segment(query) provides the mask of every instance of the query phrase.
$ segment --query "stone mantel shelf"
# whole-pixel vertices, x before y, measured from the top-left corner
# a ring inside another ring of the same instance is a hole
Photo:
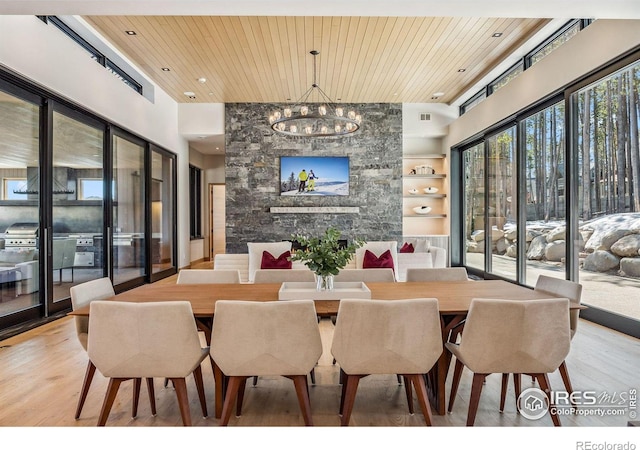
[[[270,207],[270,213],[291,213],[295,214],[302,213],[319,213],[323,214],[332,213],[360,214],[360,207],[329,206],[311,207],[303,206],[298,207]]]

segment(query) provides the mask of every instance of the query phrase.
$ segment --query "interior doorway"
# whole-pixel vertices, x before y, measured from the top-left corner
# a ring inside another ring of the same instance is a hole
[[[210,245],[210,260],[213,261],[216,254],[226,252],[226,237],[225,228],[226,224],[225,213],[225,184],[219,183],[209,183],[209,209],[210,237],[209,241]]]

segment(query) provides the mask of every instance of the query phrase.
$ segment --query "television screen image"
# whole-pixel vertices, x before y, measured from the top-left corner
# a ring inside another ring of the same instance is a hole
[[[280,189],[281,195],[318,196],[349,196],[349,157],[280,157]]]

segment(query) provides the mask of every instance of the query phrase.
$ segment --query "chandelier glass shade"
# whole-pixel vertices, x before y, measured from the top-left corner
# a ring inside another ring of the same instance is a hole
[[[319,86],[316,81],[316,58],[319,52],[314,50],[310,52],[314,58],[314,80],[312,86],[293,104],[272,112],[269,116],[269,122],[272,129],[277,133],[288,136],[307,137],[332,137],[348,135],[357,131],[360,127],[362,116],[354,110],[348,110],[336,104]],[[315,91],[320,101],[317,103],[309,103],[308,99]]]

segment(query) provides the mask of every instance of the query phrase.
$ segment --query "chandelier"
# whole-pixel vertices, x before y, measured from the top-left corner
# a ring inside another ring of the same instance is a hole
[[[282,111],[278,110],[271,113],[269,117],[269,122],[273,130],[281,135],[304,137],[333,137],[351,134],[357,131],[360,127],[362,116],[353,110],[346,111],[329,98],[316,82],[316,59],[319,52],[313,49],[310,53],[314,59],[313,85],[300,97],[295,104],[285,107]],[[306,103],[308,99],[314,91],[317,91],[320,101],[318,107]]]

